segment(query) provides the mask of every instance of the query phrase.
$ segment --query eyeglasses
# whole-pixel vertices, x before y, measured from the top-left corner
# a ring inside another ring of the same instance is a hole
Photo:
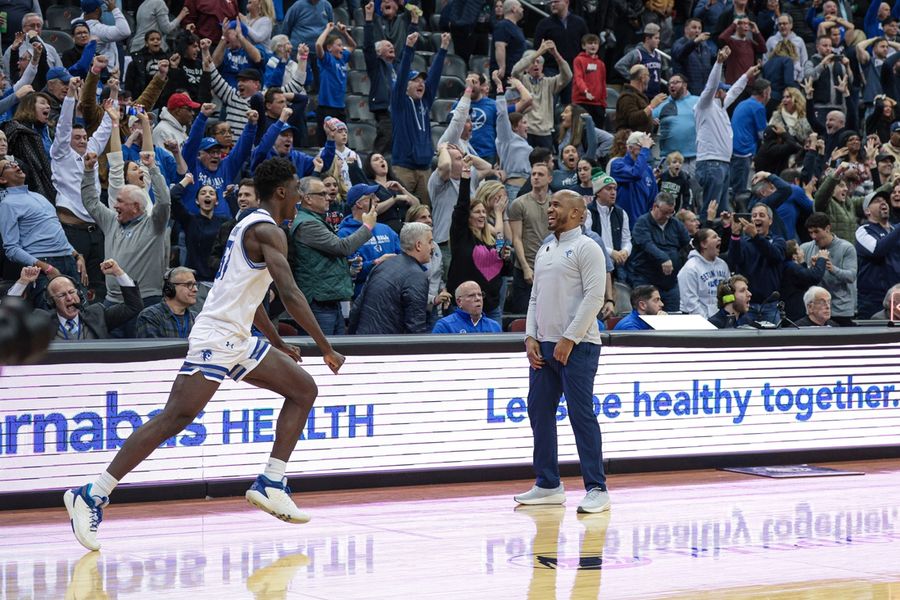
[[[171,281],[172,285],[180,286],[184,286],[190,289],[198,289],[198,285],[196,281],[192,281],[194,282],[172,282]]]
[[[321,191],[323,192],[311,192],[304,194],[308,197],[314,196],[323,197],[327,196],[327,192]]]
[[[811,305],[816,306],[831,306],[831,302],[830,300],[822,299],[818,299],[811,302],[810,303]]]
[[[67,297],[72,296],[77,296],[78,294],[77,290],[73,288],[73,289],[68,290],[55,295],[50,296],[55,300],[61,300]]]

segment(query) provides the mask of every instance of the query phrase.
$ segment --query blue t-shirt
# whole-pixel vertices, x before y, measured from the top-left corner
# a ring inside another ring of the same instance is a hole
[[[317,59],[320,73],[319,105],[337,108],[346,108],[345,98],[347,86],[347,76],[349,69],[348,64],[352,53],[344,48],[341,58],[337,59],[326,50],[323,58]]]
[[[219,68],[219,71],[222,76],[231,86],[236,88],[237,82],[236,77],[237,73],[246,68],[259,68],[264,65],[268,54],[264,46],[257,44],[253,44],[261,54],[261,61],[258,63],[253,63],[247,54],[246,50],[242,47],[236,50],[226,49],[222,63]]]
[[[526,46],[526,40],[523,31],[519,26],[504,18],[496,23],[493,29],[493,42],[502,42],[506,43],[505,75],[509,76],[512,72],[512,68],[523,56]],[[495,50],[495,46],[491,43],[491,59],[490,66],[491,72],[498,69],[499,65],[496,61]]]
[[[495,142],[496,138],[496,124],[497,110],[495,100],[487,97],[483,97],[476,101],[471,102],[469,115],[472,122],[472,129],[470,142],[480,158],[492,158],[496,156]],[[508,106],[508,112],[514,112],[515,106]],[[452,107],[455,109],[457,102]]]

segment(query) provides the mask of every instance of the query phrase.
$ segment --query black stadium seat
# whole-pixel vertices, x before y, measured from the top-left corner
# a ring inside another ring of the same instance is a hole
[[[442,76],[448,76],[457,77],[464,81],[468,72],[468,66],[463,59],[456,55],[448,54],[445,59],[442,72]]]
[[[369,102],[367,96],[347,94],[346,99],[346,104],[347,114],[350,121],[366,122],[373,123],[375,119],[374,115],[369,111]]]
[[[431,110],[431,120],[440,123],[448,123],[451,117],[452,106],[458,100],[454,99],[443,99],[439,98],[434,101]]]
[[[354,94],[368,96],[370,92],[370,81],[366,72],[364,71],[351,71],[348,75],[348,91]]]
[[[348,146],[359,152],[369,153],[373,151],[375,139],[377,135],[377,131],[375,125],[370,123],[356,123],[352,122],[348,124],[348,135],[349,137]]]
[[[438,93],[438,98],[454,98],[458,99],[462,94],[465,89],[465,85],[462,79],[450,76],[442,76],[440,81]]]
[[[55,49],[60,55],[69,50],[74,48],[75,44],[72,35],[65,31],[61,31],[46,29],[42,31],[41,37]]]

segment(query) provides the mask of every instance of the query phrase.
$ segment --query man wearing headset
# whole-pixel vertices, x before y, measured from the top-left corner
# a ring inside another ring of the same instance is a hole
[[[743,325],[752,325],[753,322],[749,315],[751,295],[747,278],[742,275],[735,275],[720,283],[717,289],[717,304],[720,310],[708,320],[719,329],[739,327]]]
[[[163,298],[159,303],[146,307],[138,317],[136,325],[136,338],[176,338],[187,339],[195,320],[196,314],[189,308],[197,302],[198,286],[194,270],[184,267],[177,267],[167,271],[164,275],[162,288]]]
[[[51,279],[45,291],[47,304],[55,309],[55,315],[58,321],[56,340],[106,339],[111,337],[109,332],[139,314],[143,305],[137,285],[112,258],[100,263],[102,274],[114,277],[121,288],[124,302],[107,307],[98,303],[85,306],[83,298],[74,281],[66,275],[59,275]],[[40,267],[29,266],[22,269],[19,280],[7,291],[9,296],[22,296],[28,286],[36,281],[41,273]],[[54,312],[37,309],[36,313],[42,313],[52,317]]]

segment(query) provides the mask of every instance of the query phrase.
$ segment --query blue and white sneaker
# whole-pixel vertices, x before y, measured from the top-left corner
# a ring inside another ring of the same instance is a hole
[[[101,549],[97,539],[97,529],[103,518],[103,508],[108,505],[109,501],[108,497],[91,495],[91,484],[84,486],[67,490],[64,495],[64,502],[70,518],[72,529],[78,542],[89,550],[94,551]]]
[[[308,522],[311,518],[308,514],[301,511],[290,498],[291,491],[287,484],[287,477],[278,483],[260,474],[251,487],[245,494],[247,501],[252,505],[286,522],[299,524]]]

